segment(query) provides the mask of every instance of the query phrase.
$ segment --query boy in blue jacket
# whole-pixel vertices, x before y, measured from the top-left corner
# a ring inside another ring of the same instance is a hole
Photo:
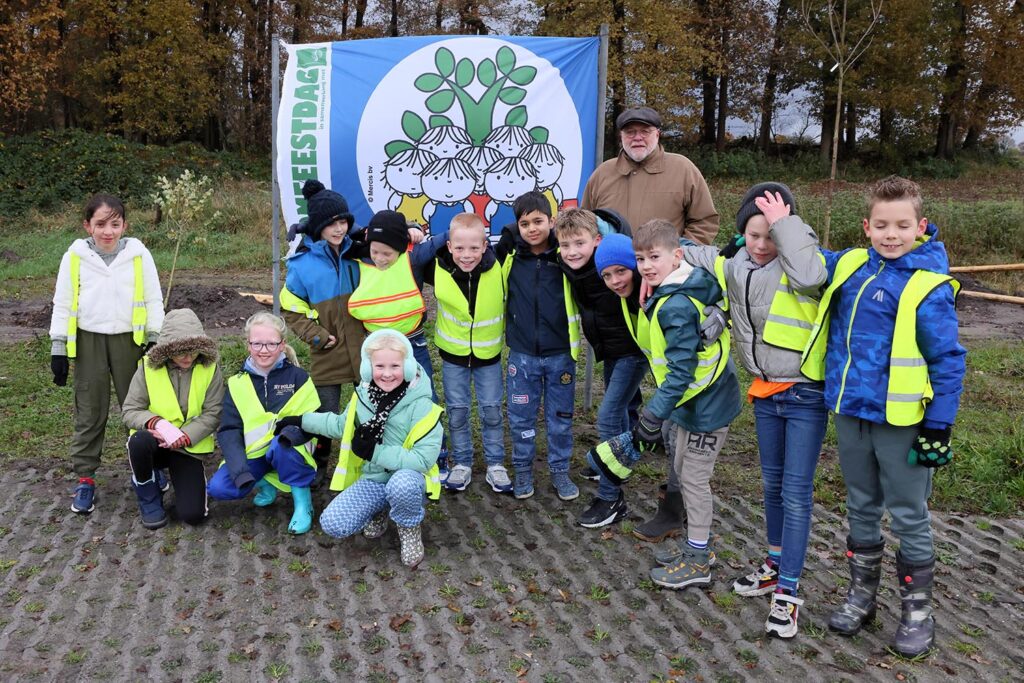
[[[851,636],[874,617],[884,547],[880,523],[884,511],[891,513],[891,529],[901,542],[896,558],[903,614],[893,643],[896,651],[909,658],[928,652],[935,640],[931,601],[935,557],[927,500],[930,494],[932,470],[951,461],[950,434],[958,409],[965,367],[965,349],[959,344],[954,297],[959,286],[951,277],[944,245],[937,240],[937,228],[923,217],[919,186],[908,180],[892,175],[876,184],[869,198],[869,215],[862,224],[872,247],[825,254],[829,285],[822,297],[817,320],[802,360],[802,372],[812,380],[825,380],[825,404],[835,415],[840,462],[847,490],[848,556],[852,579],[845,603],[829,619],[832,630]]]

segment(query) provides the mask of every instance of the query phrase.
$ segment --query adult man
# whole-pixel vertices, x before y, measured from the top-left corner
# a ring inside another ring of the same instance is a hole
[[[706,181],[695,165],[683,155],[665,152],[659,143],[662,123],[659,113],[648,107],[627,109],[615,120],[622,148],[617,158],[604,161],[588,180],[580,206],[588,209],[611,208],[621,213],[634,228],[656,218],[662,218],[673,223],[681,235],[703,244],[710,244],[718,233],[719,216],[714,206]]]

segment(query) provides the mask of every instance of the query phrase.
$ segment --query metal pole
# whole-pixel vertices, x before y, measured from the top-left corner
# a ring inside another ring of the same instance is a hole
[[[598,81],[598,97],[595,151],[595,168],[604,161],[604,144],[606,105],[608,46],[609,42],[608,33],[608,24],[604,23],[600,27],[600,37]],[[586,357],[584,391],[584,408],[587,412],[593,407],[593,379],[595,360],[593,350],[588,344]]]
[[[280,202],[279,181],[277,171],[277,120],[280,101],[280,43],[276,34],[272,39],[272,144],[271,148],[272,182],[272,268],[273,310],[275,315],[280,315],[280,300],[279,296],[280,286]]]

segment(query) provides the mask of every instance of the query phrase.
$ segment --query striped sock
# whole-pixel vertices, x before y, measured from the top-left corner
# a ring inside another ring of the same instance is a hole
[[[766,562],[769,566],[777,570],[779,566],[781,558],[781,551],[775,551],[769,550],[767,555]]]
[[[796,596],[798,587],[799,578],[789,577],[780,574],[777,587],[777,592],[782,592],[792,596]]]
[[[702,542],[701,541],[697,541],[691,538],[688,538],[687,542],[689,546],[698,549],[706,549],[708,546],[708,541],[706,540]]]

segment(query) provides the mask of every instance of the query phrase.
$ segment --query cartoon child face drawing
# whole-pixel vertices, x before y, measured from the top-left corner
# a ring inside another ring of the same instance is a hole
[[[422,193],[421,173],[426,166],[437,159],[436,155],[428,151],[417,149],[407,149],[397,154],[385,163],[385,182],[397,193],[404,195],[418,195]]]
[[[455,126],[438,126],[427,130],[418,142],[418,148],[432,153],[442,158],[451,158],[464,149],[472,147],[473,143],[467,132],[462,128]]]
[[[522,151],[519,156],[528,161],[534,166],[537,176],[538,187],[545,190],[556,184],[563,170],[565,158],[557,147],[548,143],[538,143],[529,146]]]
[[[473,192],[477,182],[477,176],[470,164],[458,158],[442,158],[434,161],[425,168],[421,175],[423,192],[431,201],[441,204],[452,204],[465,201]]]
[[[521,126],[506,126],[495,127],[483,142],[485,146],[492,147],[506,157],[518,156],[523,149],[533,143],[533,139],[526,128]]]
[[[468,163],[473,169],[476,175],[477,179],[475,190],[478,193],[484,193],[484,181],[486,170],[497,161],[503,158],[502,154],[493,148],[485,146],[472,147],[461,150],[455,157]]]
[[[504,203],[512,203],[519,195],[537,189],[536,171],[531,163],[519,157],[509,157],[500,160],[491,166],[485,173],[485,188],[487,193],[495,202]]]

